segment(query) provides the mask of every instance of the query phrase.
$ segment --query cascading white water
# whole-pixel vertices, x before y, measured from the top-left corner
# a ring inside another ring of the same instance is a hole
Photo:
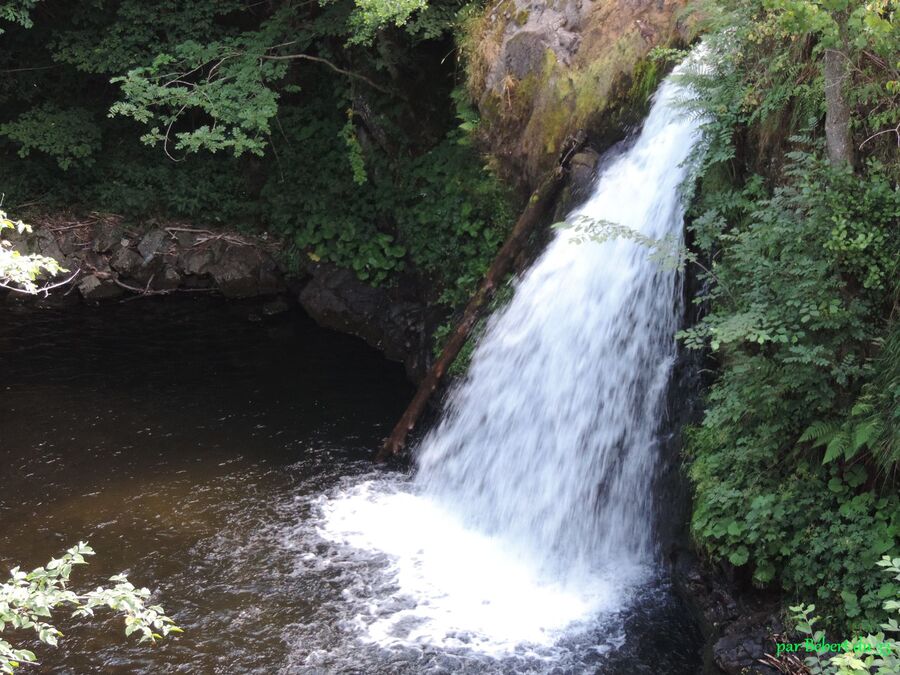
[[[527,644],[552,646],[568,629],[625,605],[629,589],[645,577],[653,559],[651,494],[664,396],[675,353],[675,333],[679,311],[677,275],[648,258],[648,249],[625,239],[577,243],[571,232],[563,229],[516,287],[512,301],[492,319],[475,352],[467,377],[450,395],[442,419],[420,445],[413,484],[390,485],[378,480],[360,484],[323,504],[322,536],[364,551],[388,554],[390,584],[372,595],[356,622],[378,644],[441,644],[503,654]],[[682,114],[675,104],[685,91],[668,79],[657,93],[642,132],[631,147],[606,165],[589,200],[572,215],[617,223],[652,238],[680,240],[684,214],[678,191],[687,171],[686,160],[699,137],[698,122]]]
[[[648,257],[648,247],[625,240],[575,243],[571,232],[562,231],[518,285],[512,302],[491,323],[476,351],[466,381],[452,395],[442,420],[422,443],[417,480],[424,490],[479,530],[504,537],[524,555],[569,574],[613,561],[622,566],[649,558],[651,546],[649,490],[654,469],[656,435],[663,396],[675,352],[677,313],[676,275]],[[672,109],[680,88],[669,81],[663,85],[636,144],[603,171],[589,200],[570,217],[614,222],[657,240],[674,236],[680,243],[683,217],[678,189],[685,176],[684,162],[697,139],[697,124]]]

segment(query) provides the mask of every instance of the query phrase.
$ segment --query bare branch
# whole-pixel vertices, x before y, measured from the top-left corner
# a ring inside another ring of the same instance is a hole
[[[329,60],[319,57],[303,54],[294,54],[292,55],[262,55],[261,58],[268,60],[305,60],[323,64],[335,71],[350,78],[359,80],[364,82],[375,89],[392,96],[398,96],[398,93],[380,85],[364,75],[343,69],[339,67]]]
[[[47,285],[37,288],[34,290],[23,289],[15,286],[8,285],[7,283],[0,281],[0,287],[11,291],[27,295],[36,295],[43,294],[46,298],[50,291],[68,284],[74,280],[81,273],[81,267],[69,277],[63,281]]]

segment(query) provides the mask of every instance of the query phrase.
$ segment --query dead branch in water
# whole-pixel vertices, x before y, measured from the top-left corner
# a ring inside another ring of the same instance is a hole
[[[218,289],[212,288],[181,288],[177,287],[168,289],[151,289],[150,286],[155,275],[152,275],[144,288],[133,286],[120,281],[117,277],[113,277],[112,279],[116,285],[126,290],[136,293],[138,297],[161,295],[167,295],[176,292],[214,292]]]

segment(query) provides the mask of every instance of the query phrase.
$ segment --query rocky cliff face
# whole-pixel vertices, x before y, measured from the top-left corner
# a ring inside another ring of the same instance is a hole
[[[586,130],[596,146],[603,146],[615,139],[629,122],[638,122],[643,112],[640,108],[657,83],[657,73],[644,61],[652,48],[682,42],[684,29],[677,17],[686,0],[500,0],[470,22],[464,47],[469,63],[469,87],[482,115],[484,140],[491,154],[499,161],[503,173],[524,189],[532,190],[544,171],[554,163],[567,137]]]

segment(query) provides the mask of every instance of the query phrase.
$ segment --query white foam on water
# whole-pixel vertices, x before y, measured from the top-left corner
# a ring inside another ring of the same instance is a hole
[[[339,498],[324,503],[320,535],[327,540],[366,552],[386,554],[389,560],[385,573],[396,589],[393,593],[370,599],[365,614],[357,618],[368,639],[386,647],[394,645],[439,645],[450,648],[465,647],[500,657],[526,645],[529,650],[552,646],[572,624],[588,621],[601,612],[618,608],[624,590],[621,575],[609,573],[566,583],[543,574],[508,541],[467,527],[458,516],[428,497],[408,491],[386,491],[382,482],[368,481],[351,489]],[[384,611],[392,606],[400,609]]]

